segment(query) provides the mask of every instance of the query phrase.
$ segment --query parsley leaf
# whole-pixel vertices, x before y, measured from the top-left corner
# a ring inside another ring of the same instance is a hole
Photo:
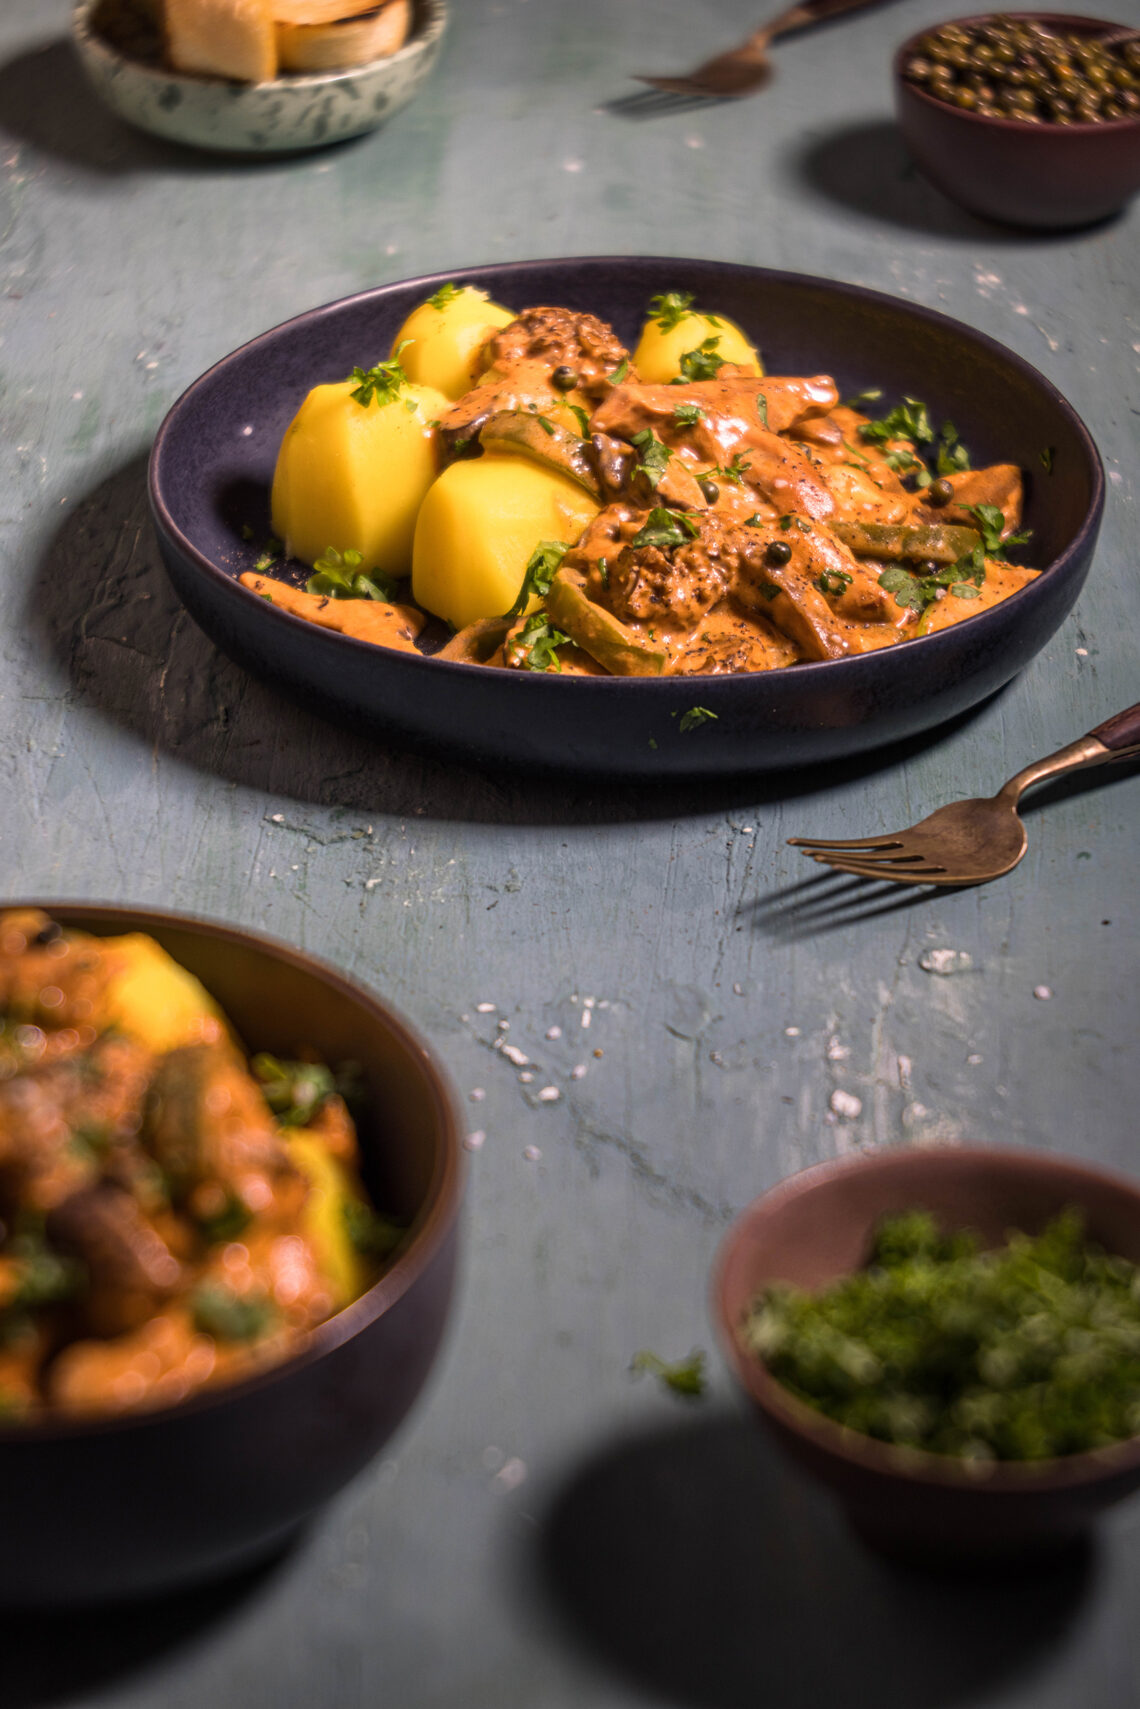
[[[190,1295],[194,1326],[199,1332],[211,1335],[217,1340],[233,1342],[247,1342],[256,1340],[267,1330],[276,1313],[263,1295],[239,1295],[216,1283],[203,1283]]]
[[[639,1351],[634,1357],[630,1368],[636,1373],[649,1373],[675,1393],[690,1398],[700,1398],[706,1390],[705,1357],[704,1352],[695,1348],[685,1360],[669,1363],[652,1351],[646,1350]]]
[[[717,719],[719,715],[702,706],[694,706],[685,711],[680,720],[679,727],[680,734],[686,733],[706,723]]]
[[[631,442],[639,452],[640,460],[636,467],[638,471],[644,474],[651,487],[656,489],[673,454],[669,448],[656,436],[651,428],[647,428],[632,436]]]
[[[428,303],[437,310],[442,311],[461,294],[465,287],[458,285],[452,280],[439,287],[428,299]]]
[[[671,383],[693,383],[714,379],[726,360],[715,353],[720,341],[719,335],[711,335],[696,348],[680,356],[681,377]]]
[[[561,667],[557,657],[557,648],[569,643],[570,637],[552,626],[547,615],[542,612],[537,612],[528,618],[517,640],[517,644],[527,649],[524,661],[525,668],[536,671],[551,671],[560,672]]]
[[[1039,462],[1047,474],[1053,474],[1056,448],[1050,445],[1043,448],[1039,453]]]
[[[360,567],[363,562],[362,554],[351,547],[342,553],[330,546],[314,563],[314,574],[306,582],[306,591],[315,595],[341,599],[365,598],[392,603],[396,596],[396,585],[380,571],[363,572]]]
[[[699,530],[686,514],[655,506],[650,512],[646,523],[630,542],[632,548],[652,547],[665,548],[679,546],[696,537]]]
[[[850,573],[843,570],[824,568],[814,584],[823,594],[842,595],[851,584],[853,578]]]
[[[927,405],[908,395],[902,404],[895,407],[880,419],[861,424],[858,430],[860,437],[867,441],[880,444],[897,439],[908,439],[918,444],[933,443],[935,436]]]
[[[844,401],[843,407],[854,410],[862,410],[864,405],[881,401],[884,394],[881,388],[871,388],[858,393]]]
[[[271,535],[266,542],[265,547],[255,562],[254,567],[255,572],[263,573],[282,557],[284,551],[283,542]]]
[[[600,581],[603,589],[608,589],[610,576],[609,567],[607,558],[603,556],[597,560],[597,568]]]
[[[714,471],[716,476],[735,485],[741,485],[745,475],[751,466],[750,462],[746,461],[742,453],[736,453],[729,464],[725,466],[717,466]]]
[[[351,378],[358,383],[350,396],[363,407],[368,407],[375,398],[381,407],[392,403],[408,380],[400,360],[401,351],[412,341],[404,340],[397,348],[391,359],[377,364],[367,371],[357,367],[353,368]]]
[[[582,438],[586,440],[589,436],[589,416],[586,410],[580,405],[570,404],[569,407],[578,421]]]
[[[766,430],[769,428],[768,403],[766,396],[761,392],[756,396],[757,412],[762,423]]]
[[[1005,517],[999,507],[988,503],[962,507],[974,518],[982,537],[982,545],[986,556],[1005,558],[1009,547],[1025,543],[1031,538],[1031,530],[1011,533],[1003,539]]]
[[[350,1242],[356,1252],[363,1256],[375,1259],[384,1259],[392,1255],[408,1231],[393,1219],[381,1216],[370,1205],[359,1199],[347,1197],[342,1206],[342,1214]]]
[[[609,377],[610,383],[616,386],[622,384],[625,380],[629,371],[629,362],[628,358],[623,358],[616,368],[610,373]]]
[[[543,599],[549,591],[551,582],[569,548],[567,543],[556,541],[540,541],[527,563],[519,594],[510,610],[504,615],[509,620],[521,615],[533,595]]]
[[[892,565],[885,569],[879,576],[879,585],[894,596],[897,605],[919,612],[923,611],[928,602],[923,596],[918,578],[900,566]]]
[[[689,402],[676,404],[673,413],[673,421],[680,426],[690,426],[699,424],[704,419],[700,407],[696,404]]]
[[[939,477],[970,469],[971,463],[968,450],[960,441],[954,424],[948,420],[943,423],[940,433],[936,457],[936,471]]]
[[[672,330],[684,320],[694,314],[692,307],[694,300],[693,292],[670,292],[650,297],[649,314],[662,332],[668,332]]]
[[[257,1053],[250,1062],[251,1069],[260,1086],[262,1094],[280,1126],[287,1128],[308,1126],[316,1116],[325,1100],[338,1088],[332,1072],[325,1064],[282,1060],[268,1053]]]

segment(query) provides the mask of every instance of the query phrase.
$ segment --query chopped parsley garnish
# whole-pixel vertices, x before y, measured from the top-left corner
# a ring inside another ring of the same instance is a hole
[[[781,1283],[767,1288],[748,1309],[743,1342],[795,1396],[845,1426],[884,1441],[975,1462],[1048,1460],[1135,1437],[1140,1431],[1140,1273],[1135,1264],[1089,1241],[1079,1211],[1066,1210],[1034,1235],[1013,1231],[1002,1245],[986,1250],[970,1231],[943,1232],[928,1211],[916,1209],[881,1224],[868,1266],[811,1293]]]
[[[646,522],[639,532],[630,542],[631,548],[654,547],[666,549],[684,544],[698,535],[698,527],[686,514],[655,506],[650,512]]]
[[[217,1283],[203,1283],[190,1295],[194,1326],[199,1332],[213,1336],[217,1340],[232,1342],[249,1342],[258,1339],[270,1326],[276,1315],[271,1303],[262,1295],[238,1295]]]
[[[985,553],[982,544],[956,562],[928,576],[918,576],[898,565],[890,565],[879,575],[879,585],[894,595],[896,604],[921,614],[948,592],[962,598],[971,599],[979,597],[985,578]]]
[[[778,524],[781,530],[786,532],[794,527],[803,534],[811,534],[810,524],[800,517],[790,513],[782,516],[778,519]]]
[[[1047,474],[1053,474],[1056,448],[1050,445],[1043,448],[1039,453],[1039,462]]]
[[[274,536],[270,536],[267,540],[263,550],[255,562],[254,567],[255,572],[263,573],[282,557],[284,550],[283,543]]]
[[[757,413],[765,429],[769,429],[768,401],[764,393],[760,392],[756,396]]]
[[[610,576],[609,567],[607,559],[603,556],[597,560],[597,568],[600,581],[603,589],[608,589]]]
[[[671,331],[684,320],[693,316],[695,312],[693,308],[694,294],[689,292],[669,292],[651,297],[649,305],[649,315],[663,333]]]
[[[553,626],[544,612],[536,612],[527,619],[517,639],[517,644],[526,650],[524,661],[525,668],[534,671],[551,671],[560,672],[561,668],[557,655],[557,648],[570,643],[570,637]]]
[[[754,513],[744,521],[744,526],[751,526],[755,527],[764,526],[764,518],[758,513]]]
[[[400,354],[410,341],[403,340],[391,358],[367,370],[355,366],[350,378],[358,383],[350,396],[363,407],[368,407],[375,398],[380,406],[385,406],[394,401],[408,380],[400,360]]]
[[[973,517],[982,536],[982,546],[986,556],[1004,558],[1009,547],[1026,543],[1031,538],[1031,531],[1012,532],[1003,538],[1005,523],[1004,514],[998,506],[985,503],[963,507],[969,515]]]
[[[382,1216],[361,1199],[347,1198],[343,1204],[343,1216],[350,1242],[360,1255],[374,1259],[386,1259],[395,1251],[407,1232],[406,1228],[391,1218]]]
[[[700,1398],[706,1390],[705,1356],[702,1350],[694,1349],[686,1359],[670,1363],[652,1351],[642,1350],[635,1355],[630,1368],[636,1373],[647,1373],[655,1377],[666,1387],[676,1394],[689,1398]]]
[[[698,347],[680,356],[681,377],[670,383],[676,384],[701,382],[714,379],[726,360],[715,353],[721,341],[719,335],[710,335]]]
[[[725,466],[717,466],[714,470],[714,474],[721,479],[735,485],[741,485],[746,474],[751,465],[744,457],[742,453],[736,453],[730,463]]]
[[[428,299],[428,303],[437,310],[442,311],[460,295],[465,288],[457,284],[452,280],[442,285]]]
[[[622,384],[625,380],[629,371],[629,362],[628,358],[623,358],[616,368],[612,371],[609,377],[610,383],[616,386]]]
[[[656,489],[673,454],[671,450],[656,436],[651,428],[646,428],[631,437],[631,442],[638,451],[640,460],[635,469],[644,475],[652,488]]]
[[[377,601],[391,603],[396,597],[396,585],[380,571],[362,572],[363,555],[351,547],[342,553],[330,546],[315,562],[313,576],[306,582],[306,591],[311,594],[340,599],[369,598]]]
[[[823,594],[842,595],[852,583],[853,577],[849,572],[829,568],[825,568],[816,580],[816,586]]]
[[[704,419],[700,408],[696,403],[678,403],[673,410],[673,421],[680,426],[691,426],[699,424]]]
[[[947,420],[942,424],[936,455],[936,472],[939,477],[971,469],[970,454],[959,438],[954,424]]]
[[[320,1063],[281,1060],[267,1053],[259,1053],[252,1058],[250,1066],[265,1099],[281,1127],[307,1127],[315,1117],[324,1101],[338,1089],[336,1079],[328,1067]]]
[[[581,405],[571,404],[568,406],[578,421],[582,439],[589,438],[589,415]]]
[[[548,436],[554,437],[555,428],[549,419],[536,411],[536,418],[539,424]]]
[[[86,1281],[86,1270],[77,1260],[59,1256],[40,1243],[29,1241],[27,1256],[14,1258],[18,1274],[14,1293],[6,1300],[5,1309],[16,1312],[36,1309],[71,1299],[82,1290]]]
[[[226,1192],[224,1205],[216,1214],[196,1218],[197,1225],[207,1244],[218,1244],[237,1240],[251,1221],[251,1211],[235,1193]]]
[[[254,534],[254,530],[250,524],[246,523],[241,526],[240,533],[242,539],[247,542],[252,541]]]
[[[843,407],[854,410],[862,411],[865,405],[881,401],[883,394],[882,388],[869,388],[844,401]]]
[[[510,610],[504,615],[509,621],[522,614],[533,596],[544,599],[570,545],[559,541],[541,541],[527,562],[519,594]]]
[[[719,715],[704,706],[693,706],[684,712],[680,719],[679,728],[680,733],[684,734],[710,721],[716,720]]]
[[[879,444],[898,439],[907,439],[919,444],[933,443],[935,436],[927,405],[908,395],[903,403],[890,410],[884,417],[861,424],[858,430],[860,437],[870,442]]]

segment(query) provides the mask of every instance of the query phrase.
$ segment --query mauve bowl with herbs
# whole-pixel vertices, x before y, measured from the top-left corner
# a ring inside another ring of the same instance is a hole
[[[894,78],[897,116],[911,153],[926,176],[946,194],[972,212],[1003,223],[1038,229],[1066,229],[1092,224],[1117,213],[1140,187],[1140,35],[1130,26],[1078,15],[1021,12],[968,16],[926,29],[907,40],[895,53]]]
[[[154,910],[34,901],[7,906],[43,908],[58,925],[103,937],[144,932],[206,987],[248,1049],[288,1057],[304,1046],[326,1062],[359,1064],[364,1095],[357,1118],[363,1180],[374,1204],[383,1206],[407,1232],[379,1277],[348,1305],[313,1328],[292,1356],[233,1383],[202,1389],[183,1401],[146,1410],[70,1415],[45,1409],[0,1428],[0,1603],[25,1606],[101,1601],[160,1592],[247,1566],[280,1547],[360,1470],[400,1424],[427,1380],[443,1335],[453,1290],[461,1180],[460,1126],[455,1098],[435,1057],[380,998],[305,954],[243,930]]]
[[[834,1493],[856,1531],[873,1547],[904,1558],[937,1561],[1032,1558],[1065,1547],[1084,1534],[1102,1511],[1140,1487],[1140,1329],[1135,1266],[1140,1265],[1140,1186],[1077,1160],[1025,1150],[948,1147],[882,1151],[838,1160],[797,1174],[754,1202],[730,1229],[716,1263],[713,1310],[734,1374],[782,1448]]]

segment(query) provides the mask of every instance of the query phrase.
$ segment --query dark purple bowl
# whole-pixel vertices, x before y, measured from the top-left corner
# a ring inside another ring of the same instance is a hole
[[[1068,614],[1083,584],[1099,529],[1105,484],[1096,447],[1072,407],[1038,371],[991,339],[931,310],[839,282],[715,262],[621,257],[521,263],[457,271],[511,307],[550,302],[599,313],[628,341],[635,340],[651,294],[682,288],[739,322],[760,346],[771,373],[834,373],[843,396],[878,385],[891,400],[916,394],[957,425],[976,462],[1015,461],[1027,474],[1027,516],[1042,577],[1000,605],[945,631],[864,656],[731,677],[581,678],[462,665],[383,649],[306,624],[238,585],[269,529],[268,494],[279,442],[305,391],[382,356],[407,313],[450,274],[384,286],[306,313],[261,336],[217,364],[183,394],[159,429],[150,464],[151,507],[167,572],[192,615],[224,651],[311,704],[403,740],[493,764],[622,775],[664,776],[753,772],[834,760],[933,728],[998,690],[1043,646]],[[682,715],[698,704],[715,718],[686,730]],[[1053,449],[1050,473],[1040,459],[1047,446]]]
[[[133,930],[148,932],[211,990],[249,1047],[286,1055],[308,1043],[329,1061],[358,1060],[368,1087],[368,1117],[360,1132],[366,1179],[376,1202],[410,1222],[409,1238],[390,1268],[365,1294],[316,1330],[301,1355],[244,1382],[218,1387],[177,1406],[101,1421],[48,1421],[0,1429],[0,1603],[23,1605],[65,1604],[149,1594],[240,1568],[271,1552],[351,1479],[396,1429],[422,1388],[439,1347],[453,1289],[461,1182],[459,1118],[446,1078],[427,1048],[384,1003],[331,968],[293,949],[233,928],[157,911],[36,901],[59,922],[104,935]]]
[[[1140,115],[1093,124],[1037,125],[964,111],[936,98],[903,76],[903,67],[922,39],[944,25],[933,25],[910,38],[895,55],[894,74],[897,118],[912,154],[925,175],[948,196],[972,212],[1003,223],[1038,229],[1070,229],[1100,221],[1117,212],[1140,188]],[[1001,17],[1034,21],[1059,30],[1101,37],[1128,33],[1126,25],[1075,15],[1015,11]],[[983,23],[994,13],[944,20],[963,25]]]
[[[1040,1152],[971,1146],[888,1150],[840,1159],[798,1173],[755,1201],[733,1223],[716,1258],[712,1311],[735,1377],[783,1448],[809,1473],[828,1486],[865,1542],[886,1553],[931,1564],[1039,1557],[1079,1539],[1108,1507],[1140,1488],[1140,1437],[1100,1450],[1034,1463],[1000,1463],[972,1469],[953,1457],[900,1449],[841,1426],[786,1389],[740,1341],[740,1325],[749,1303],[770,1283],[781,1281],[814,1291],[865,1264],[876,1225],[885,1217],[917,1208],[932,1211],[945,1228],[972,1228],[994,1246],[1014,1227],[1033,1234],[1064,1209],[1077,1205],[1084,1213],[1089,1236],[1108,1250],[1140,1264],[1140,1189],[1135,1182],[1075,1159]]]

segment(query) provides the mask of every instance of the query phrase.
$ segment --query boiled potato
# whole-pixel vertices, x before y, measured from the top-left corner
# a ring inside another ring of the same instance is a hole
[[[416,308],[404,323],[393,342],[393,356],[398,350],[405,370],[412,380],[438,389],[454,402],[475,383],[478,352],[488,335],[516,319],[512,312],[490,301],[486,293],[469,286],[459,287],[445,285],[430,299]]]
[[[226,1025],[221,1011],[198,980],[175,961],[150,937],[139,932],[105,940],[102,948],[112,956],[117,965],[106,990],[101,1025],[116,1027],[161,1054],[201,1040]]]
[[[675,319],[673,324],[663,326],[658,318],[652,318],[645,323],[632,361],[642,380],[648,383],[666,383],[682,377],[681,357],[697,350],[708,340],[716,340],[709,353],[725,362],[740,365],[756,375],[762,375],[764,371],[760,356],[737,325],[725,317],[688,310]]]
[[[360,551],[364,569],[400,578],[410,572],[416,515],[438,469],[432,427],[449,404],[445,395],[429,386],[400,382],[363,404],[352,395],[359,385],[352,379],[312,388],[282,440],[272,487],[272,526],[290,554],[311,565],[330,547]]]
[[[574,542],[600,508],[578,483],[521,455],[487,452],[477,459],[453,463],[436,479],[423,504],[416,529],[412,590],[417,602],[459,629],[480,619],[507,613],[519,595],[528,561],[541,541]]]
[[[308,1180],[309,1192],[302,1215],[305,1234],[315,1255],[322,1274],[333,1290],[335,1306],[339,1309],[360,1295],[368,1281],[366,1268],[351,1242],[345,1207],[360,1195],[343,1165],[331,1155],[319,1138],[303,1130],[288,1133],[288,1154]]]

